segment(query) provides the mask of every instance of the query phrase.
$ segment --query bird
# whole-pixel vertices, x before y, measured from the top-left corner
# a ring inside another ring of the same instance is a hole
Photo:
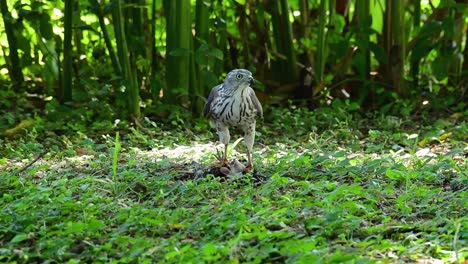
[[[228,73],[224,80],[224,82],[214,87],[209,94],[203,112],[204,116],[210,118],[216,127],[217,133],[219,137],[219,141],[225,146],[223,155],[220,161],[229,166],[227,158],[227,150],[230,139],[229,127],[239,127],[244,133],[244,142],[246,146],[248,163],[245,167],[244,171],[249,171],[253,169],[253,162],[252,153],[255,137],[256,122],[257,118],[263,118],[263,109],[252,87],[256,83],[251,72],[245,69],[234,69]]]

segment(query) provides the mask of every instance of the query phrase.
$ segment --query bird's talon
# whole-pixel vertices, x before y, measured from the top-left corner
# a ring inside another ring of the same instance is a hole
[[[214,154],[214,157],[218,160],[220,161],[224,159],[223,156],[223,155],[217,148],[216,150],[216,154]]]
[[[229,169],[229,164],[230,164],[228,160],[226,159],[221,158],[219,159],[215,162],[214,166],[219,167],[228,167]]]
[[[253,171],[253,167],[252,164],[248,164],[244,169],[244,170],[242,171],[246,173],[251,171],[252,169]]]

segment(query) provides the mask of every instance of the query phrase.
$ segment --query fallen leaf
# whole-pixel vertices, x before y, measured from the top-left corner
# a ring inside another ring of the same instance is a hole
[[[180,223],[175,223],[177,224],[169,224],[168,226],[175,229],[181,229],[185,227],[186,226]]]
[[[450,137],[452,134],[452,132],[446,132],[448,133],[444,133],[438,137],[439,142],[440,141],[443,141]]]
[[[449,116],[451,117],[448,118],[455,119],[459,119],[463,117],[465,115],[461,112],[456,112],[458,113],[455,113]]]
[[[91,155],[95,155],[96,153],[96,152],[89,148],[85,147],[79,148],[81,147],[77,147],[76,149],[75,147],[75,152],[76,152],[78,156]]]

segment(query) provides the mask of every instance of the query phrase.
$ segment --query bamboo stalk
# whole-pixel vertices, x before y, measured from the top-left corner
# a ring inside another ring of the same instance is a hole
[[[360,64],[358,68],[360,78],[365,82],[369,81],[370,67],[370,37],[369,33],[370,21],[371,14],[370,16],[369,2],[366,0],[361,0],[356,2],[357,12],[357,16],[360,30],[357,35],[359,50],[360,55],[362,59]]]
[[[73,45],[76,52],[76,54],[83,54],[82,39],[83,41],[83,31],[81,30],[74,30],[72,40],[73,38]],[[72,16],[80,16],[81,8],[80,4],[80,0],[73,0],[73,11]]]
[[[296,64],[297,58],[294,50],[292,30],[292,26],[289,17],[289,5],[287,0],[271,1],[272,8],[271,12],[272,14],[273,36],[276,47],[276,51],[287,56],[287,61],[277,61],[274,66],[274,75],[280,82],[293,82],[297,80],[297,71]]]
[[[72,101],[72,84],[73,86],[72,77],[72,45],[73,23],[73,0],[65,0],[64,25],[63,62],[63,81],[60,96],[61,101],[64,102]]]
[[[122,10],[120,0],[115,0],[113,10],[114,27],[118,49],[119,59],[121,63],[124,79],[124,84],[126,87],[126,92],[128,96],[127,105],[128,103],[128,109],[131,115],[135,118],[139,118],[141,114],[140,109],[140,104],[139,89],[136,76],[136,69],[131,65],[125,32],[125,26],[122,17]]]
[[[125,65],[125,57],[126,57],[128,53],[128,49],[126,48],[126,44],[123,24],[122,17],[120,2],[122,0],[113,0],[112,16],[113,20],[114,31],[117,48],[117,55],[121,64],[122,70],[122,74],[126,79],[126,71],[125,67],[129,65]],[[126,53],[124,53],[124,41],[125,43],[125,49]]]
[[[321,83],[324,78],[324,72],[327,53],[326,36],[327,38],[327,6],[328,0],[320,1],[319,11],[320,15],[319,16],[319,24],[317,42],[317,50],[315,68],[316,72],[315,72],[317,83]]]
[[[203,101],[199,100],[204,96],[206,96],[211,88],[207,86],[203,78],[195,78],[195,76],[202,76],[202,70],[208,70],[205,65],[195,64],[194,54],[193,51],[190,55],[190,91],[192,110],[193,113],[197,114],[201,113],[203,105]],[[195,28],[196,36],[195,47],[193,38],[191,42],[192,50],[199,49],[203,42],[209,43],[209,28],[210,24],[209,17],[209,7],[212,3],[211,0],[196,0],[195,21]]]
[[[150,50],[151,56],[151,78],[153,82],[155,79],[158,67],[157,58],[156,34],[156,18],[157,20],[156,11],[156,1],[158,0],[154,0],[152,1],[151,14],[151,52]]]
[[[468,73],[468,27],[465,31],[465,45],[463,53],[463,57],[464,61],[463,64],[462,71],[466,76]],[[467,88],[466,86],[465,88]]]
[[[13,19],[8,9],[6,0],[0,0],[0,9],[2,16],[7,37],[9,50],[9,56],[8,56],[10,64],[9,70],[9,74],[12,81],[18,86],[24,81],[24,79],[19,58],[18,51],[17,41],[16,37],[14,33],[13,23]]]
[[[132,0],[131,2],[132,4],[127,7],[128,11],[128,18],[124,21],[126,21],[126,30],[127,28],[126,34],[127,38],[132,41],[132,45],[129,47],[131,52],[134,53],[138,56],[146,57],[145,37],[144,35],[145,31],[144,28],[145,20],[145,16],[143,15],[142,8],[146,6],[146,0]]]
[[[463,80],[467,80],[468,79],[467,75],[468,77],[468,27],[465,31],[465,45],[463,53],[463,57],[464,61],[462,67],[462,76]],[[462,101],[466,101],[466,98],[468,94],[467,92],[468,88],[468,81],[465,81],[463,85],[460,87],[461,93],[461,99]]]
[[[461,53],[462,48],[463,44],[463,38],[465,34],[466,22],[465,17],[466,11],[461,8],[454,8],[453,14],[454,26],[453,42],[460,51],[459,56],[452,54],[453,63],[449,67],[449,83],[457,83],[464,81],[463,77],[463,63]],[[459,3],[467,1],[459,0]]]
[[[215,67],[213,70],[214,73],[219,76],[223,71],[226,67],[228,69],[233,67],[233,61],[226,58],[231,57],[226,55],[229,54],[227,31],[225,19],[226,17],[226,11],[223,7],[223,0],[219,0],[213,3],[220,7],[220,16],[218,19],[217,45],[218,48],[222,50],[225,55],[226,60],[222,61],[216,60],[215,63]]]
[[[392,37],[393,45],[390,51],[390,61],[392,69],[392,78],[394,89],[397,94],[402,95],[406,94],[405,82],[404,75],[404,63],[406,60],[406,35],[404,19],[404,5],[399,1],[392,1]]]
[[[166,89],[164,95],[166,100],[170,103],[175,103],[179,95],[189,93],[190,63],[190,57],[191,25],[190,4],[190,0],[173,0],[166,3],[168,14],[166,24],[167,25],[166,52],[167,63],[166,66]]]
[[[114,71],[117,76],[122,76],[122,69],[118,58],[111,41],[107,27],[105,23],[104,15],[101,7],[97,0],[90,0],[92,11],[97,17],[99,22],[100,28],[102,32],[105,44],[109,54]]]
[[[421,3],[419,0],[415,0],[414,2],[413,0],[414,5],[413,26],[413,30],[417,30],[420,28],[421,20]],[[416,60],[413,60],[411,63],[410,70],[413,81],[413,88],[417,88],[419,83],[419,67],[420,59]]]
[[[202,78],[196,78],[196,76],[200,76],[200,72],[195,63],[194,52],[191,52],[189,56],[189,73],[188,71],[189,77],[189,93],[192,113],[196,115],[201,115],[204,103],[201,99],[205,94],[202,94],[201,91],[203,88],[202,83]],[[194,44],[192,38],[190,45],[192,50],[194,50],[193,46]]]
[[[208,41],[209,35],[209,10],[208,5],[211,5],[211,0],[197,0],[196,3],[196,15],[195,13],[196,20],[195,25],[196,37],[201,40]]]
[[[308,0],[300,0],[299,2],[299,6],[301,17],[301,38],[306,39],[311,39],[311,28],[309,24],[309,7]],[[312,50],[306,47],[305,46],[304,50],[307,60],[305,63],[309,65],[313,64],[313,60],[314,55]]]

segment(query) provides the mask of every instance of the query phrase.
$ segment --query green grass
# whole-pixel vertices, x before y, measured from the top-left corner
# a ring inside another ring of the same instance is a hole
[[[269,109],[264,123],[260,123],[255,149],[256,175],[248,174],[237,180],[215,177],[199,172],[214,162],[216,134],[206,121],[195,122],[194,126],[175,125],[167,129],[153,123],[154,128],[146,130],[124,129],[87,135],[84,130],[59,136],[53,131],[33,128],[14,139],[0,139],[4,148],[0,153],[0,262],[24,262],[168,263],[376,263],[430,261],[465,262],[468,254],[467,241],[467,122],[445,118],[416,121],[394,117],[358,117],[340,109],[310,111],[292,107],[284,110]],[[47,154],[25,170],[17,173],[46,147],[50,150]],[[240,143],[231,154],[245,162],[245,149]]]

